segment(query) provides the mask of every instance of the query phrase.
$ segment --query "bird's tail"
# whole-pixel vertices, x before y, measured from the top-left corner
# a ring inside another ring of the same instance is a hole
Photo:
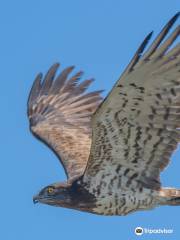
[[[160,205],[165,205],[176,206],[180,205],[180,189],[170,188],[162,188],[159,192],[160,201]]]

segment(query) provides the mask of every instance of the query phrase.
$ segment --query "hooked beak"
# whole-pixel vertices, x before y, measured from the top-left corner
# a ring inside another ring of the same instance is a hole
[[[35,195],[33,198],[33,203],[35,204],[39,202],[39,198],[38,195]]]

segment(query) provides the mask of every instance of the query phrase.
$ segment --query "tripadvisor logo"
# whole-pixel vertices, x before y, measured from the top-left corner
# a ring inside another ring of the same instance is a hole
[[[142,235],[143,233],[143,228],[139,227],[136,227],[135,230],[135,234],[138,235]]]
[[[136,227],[135,230],[135,234],[141,236],[139,235],[146,234],[171,234],[173,233],[173,229],[168,229],[164,228],[160,229],[153,229],[138,227]]]

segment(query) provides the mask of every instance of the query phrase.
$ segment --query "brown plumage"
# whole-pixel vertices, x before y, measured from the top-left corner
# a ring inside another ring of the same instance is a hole
[[[28,114],[30,121],[30,128],[34,135],[44,142],[55,152],[62,163],[67,174],[68,180],[65,184],[57,183],[44,188],[33,200],[43,203],[86,211],[98,214],[111,215],[125,215],[133,211],[153,208],[159,205],[180,205],[180,191],[172,188],[162,188],[160,181],[160,172],[168,165],[170,157],[176,148],[180,138],[179,128],[180,110],[180,44],[171,47],[174,42],[180,34],[179,24],[167,39],[166,36],[180,14],[178,12],[166,25],[161,32],[145,52],[143,52],[153,33],[148,35],[138,49],[130,63],[111,91],[101,104],[100,91],[85,93],[92,79],[79,83],[82,72],[70,77],[73,67],[66,68],[62,73],[55,78],[59,64],[53,64],[42,82],[42,74],[37,76],[30,93],[28,104]]]
[[[88,93],[84,93],[93,80],[93,79],[86,80],[78,85],[78,82],[82,74],[82,71],[77,73],[68,79],[68,75],[72,72],[73,67],[69,67],[63,70],[54,80],[59,64],[55,63],[50,69],[41,83],[42,76],[40,73],[35,80],[30,93],[28,104],[28,114],[30,121],[31,130],[33,134],[48,145],[56,153],[63,165],[69,180],[76,178],[83,173],[88,159],[91,142],[91,127],[90,122],[92,113],[93,113],[101,100],[100,91]]]

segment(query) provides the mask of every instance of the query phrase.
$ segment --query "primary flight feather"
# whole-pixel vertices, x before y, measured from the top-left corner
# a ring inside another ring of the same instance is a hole
[[[73,67],[66,68],[57,76],[58,64],[54,64],[49,70],[43,80],[41,73],[36,77],[29,96],[28,105],[28,114],[31,130],[34,135],[49,146],[56,154],[64,167],[68,179],[66,183],[56,183],[43,188],[34,198],[34,202],[39,202],[51,205],[75,209],[103,215],[125,215],[131,212],[144,209],[151,209],[160,205],[180,205],[180,190],[172,188],[161,188],[160,173],[167,165],[173,152],[176,148],[180,138],[180,44],[172,45],[179,36],[180,32],[180,25],[176,27],[168,37],[166,36],[180,14],[178,12],[165,26],[160,33],[145,52],[143,52],[151,37],[152,33],[148,35],[138,49],[130,63],[107,97],[102,101],[101,91],[85,92],[94,79],[79,82],[82,72],[72,75]]]

